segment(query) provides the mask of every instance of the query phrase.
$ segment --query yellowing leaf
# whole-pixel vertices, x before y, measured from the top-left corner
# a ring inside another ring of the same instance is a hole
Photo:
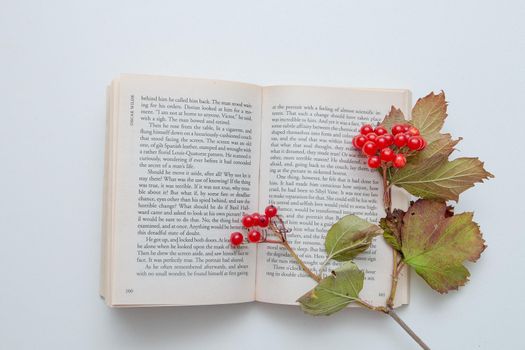
[[[428,144],[426,148],[416,154],[410,161],[413,164],[419,164],[426,161],[426,160],[435,156],[440,156],[447,157],[454,151],[455,147],[460,140],[461,142],[461,137],[457,140],[453,140],[450,134],[441,134],[438,138],[432,142]]]
[[[473,213],[464,213],[457,215],[451,215],[450,210],[444,202],[440,202],[428,200],[418,200],[408,209],[403,219],[402,236],[402,251],[405,263],[413,267],[418,274],[435,290],[441,293],[445,293],[466,283],[471,273],[463,266],[463,262],[467,260],[475,262],[485,248],[484,242],[477,224],[472,219]]]
[[[333,271],[331,275],[321,280],[318,285],[297,300],[300,304],[304,312],[313,315],[329,315],[338,311],[344,308],[349,304],[357,299],[359,294],[363,287],[364,277],[364,273],[360,271],[356,264],[352,262],[347,262],[341,267]]]
[[[485,170],[481,161],[477,158],[459,158],[449,162],[443,155],[438,154],[426,160],[420,164],[416,163],[410,162],[404,167],[395,172],[391,179],[392,184],[403,188],[413,195],[421,198],[443,200],[453,200],[457,201],[460,193],[471,187],[476,183],[494,176]]]
[[[398,124],[405,124],[409,122],[405,119],[405,118],[401,110],[392,106],[389,112],[385,117],[383,121],[380,124],[384,126],[390,132],[393,125]]]
[[[445,95],[443,91],[436,95],[432,92],[423,98],[418,99],[412,110],[412,117],[411,121],[414,126],[418,128],[421,134],[429,144],[430,143],[439,138],[439,132],[441,129],[447,116],[447,103],[445,100]]]
[[[346,261],[350,260],[367,249],[370,245],[374,237],[381,233],[381,229],[377,226],[370,223],[354,215],[347,215],[342,218],[333,225],[329,230],[325,239],[325,248],[329,259],[333,259],[339,261]]]

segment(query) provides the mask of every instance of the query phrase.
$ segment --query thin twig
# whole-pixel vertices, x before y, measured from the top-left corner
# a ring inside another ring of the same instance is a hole
[[[416,334],[397,314],[392,308],[389,308],[386,313],[391,317],[407,332],[422,349],[426,350],[430,350],[430,347],[424,343],[422,339],[418,336]]]
[[[356,302],[362,306],[373,311],[383,312],[384,313],[388,313],[388,308],[387,308],[383,306],[375,306],[361,299],[356,299],[355,302]]]
[[[307,274],[318,283],[321,279],[319,276],[309,269],[306,265],[301,259],[295,252],[292,247],[291,247],[287,241],[283,241],[282,244],[289,252],[292,256]]]
[[[279,219],[283,226],[284,233],[280,230],[270,221],[269,227],[278,237],[281,241],[279,243],[283,245],[287,249],[290,254],[307,274],[318,283],[322,279],[310,269],[295,252],[286,239],[285,233],[284,224],[280,218]]]
[[[398,256],[397,252],[394,248],[393,251],[393,268],[391,284],[391,288],[389,297],[387,301],[387,306],[392,309],[394,305],[394,301],[396,293],[398,280],[398,265],[397,256]]]

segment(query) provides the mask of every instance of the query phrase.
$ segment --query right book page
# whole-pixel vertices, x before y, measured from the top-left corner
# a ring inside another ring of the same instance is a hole
[[[365,123],[375,124],[383,119],[393,104],[409,116],[412,95],[406,90],[331,88],[288,86],[272,86],[263,89],[259,206],[261,210],[269,203],[275,203],[289,230],[288,240],[303,261],[316,272],[325,259],[324,238],[329,228],[344,215],[355,214],[375,224],[384,215],[382,182],[379,173],[368,168],[362,155],[352,145],[352,139],[359,131],[360,126]],[[315,286],[315,282],[306,275],[284,248],[277,244],[258,244],[257,257],[256,300],[264,302],[286,304],[296,304],[296,299]],[[384,305],[390,291],[392,265],[393,261],[391,248],[383,241],[382,237],[378,237],[367,251],[354,260],[365,273],[364,288],[360,294],[361,299],[377,305]],[[404,270],[400,278],[395,302],[396,306],[408,303],[408,277]],[[409,197],[398,190],[393,195],[393,205],[405,209],[408,205]],[[328,265],[325,269],[325,275],[337,265]]]

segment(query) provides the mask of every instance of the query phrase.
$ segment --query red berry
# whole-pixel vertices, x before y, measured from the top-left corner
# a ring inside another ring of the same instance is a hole
[[[367,140],[372,141],[376,141],[376,140],[378,136],[374,133],[368,133],[366,136]]]
[[[377,151],[378,149],[376,143],[372,141],[367,141],[364,145],[362,149],[364,154],[370,156],[374,155]]]
[[[407,143],[408,148],[412,150],[418,150],[423,144],[423,139],[419,136],[412,136],[414,137],[410,137]]]
[[[379,157],[380,156],[375,155],[368,157],[368,166],[373,169],[377,168],[381,165],[381,161]]]
[[[401,148],[401,147],[405,146],[408,140],[407,136],[403,133],[399,133],[394,136],[394,143],[397,147]]]
[[[260,216],[260,214],[256,212],[251,215],[251,216],[253,220],[253,225],[251,226],[257,226],[259,222]]]
[[[389,162],[393,160],[395,156],[395,155],[394,151],[390,148],[385,148],[381,150],[380,154],[380,158],[382,161]]]
[[[404,126],[400,124],[394,124],[392,128],[392,133],[394,136],[400,133],[403,133],[404,131]]]
[[[402,154],[396,154],[393,160],[393,166],[396,168],[401,168],[405,166],[406,164],[406,159],[404,155]]]
[[[384,136],[380,136],[376,139],[376,143],[379,149],[382,149],[389,146],[390,145],[386,137]]]
[[[242,225],[247,228],[254,226],[255,223],[251,215],[244,215],[242,219]]]
[[[367,139],[365,136],[361,135],[357,135],[353,138],[352,142],[355,148],[360,150],[363,146]]]
[[[420,134],[419,129],[413,126],[411,126],[407,131],[407,133],[411,136],[419,136]]]
[[[251,230],[248,234],[248,238],[249,242],[254,243],[256,243],[260,241],[261,239],[261,234],[259,231],[255,230]]]
[[[233,232],[230,237],[230,243],[234,246],[238,246],[243,243],[244,239],[243,235],[239,232]]]
[[[269,218],[271,218],[277,215],[278,210],[277,209],[274,205],[270,205],[266,207],[265,212],[266,216]]]
[[[388,146],[392,145],[394,141],[394,136],[390,134],[386,134],[382,136],[387,140]]]
[[[384,135],[388,133],[387,129],[380,125],[381,126],[376,127],[374,131],[378,136]]]
[[[404,124],[403,126],[403,130],[404,132],[408,132],[408,130],[409,130],[411,126],[408,124]]]
[[[269,220],[267,216],[265,215],[260,215],[259,218],[258,225],[263,228],[268,227],[269,223]]]
[[[374,131],[373,127],[369,124],[366,124],[361,127],[360,132],[362,135],[366,135]]]

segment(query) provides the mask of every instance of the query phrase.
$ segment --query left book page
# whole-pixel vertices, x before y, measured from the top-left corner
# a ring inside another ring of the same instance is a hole
[[[108,115],[103,225],[101,294],[110,306],[196,305],[246,302],[255,300],[256,245],[244,245],[238,249],[231,249],[228,241],[230,232],[240,229],[239,219],[243,213],[257,210],[258,194],[262,89],[257,85],[210,80],[129,75],[123,75],[112,83],[108,90]]]

